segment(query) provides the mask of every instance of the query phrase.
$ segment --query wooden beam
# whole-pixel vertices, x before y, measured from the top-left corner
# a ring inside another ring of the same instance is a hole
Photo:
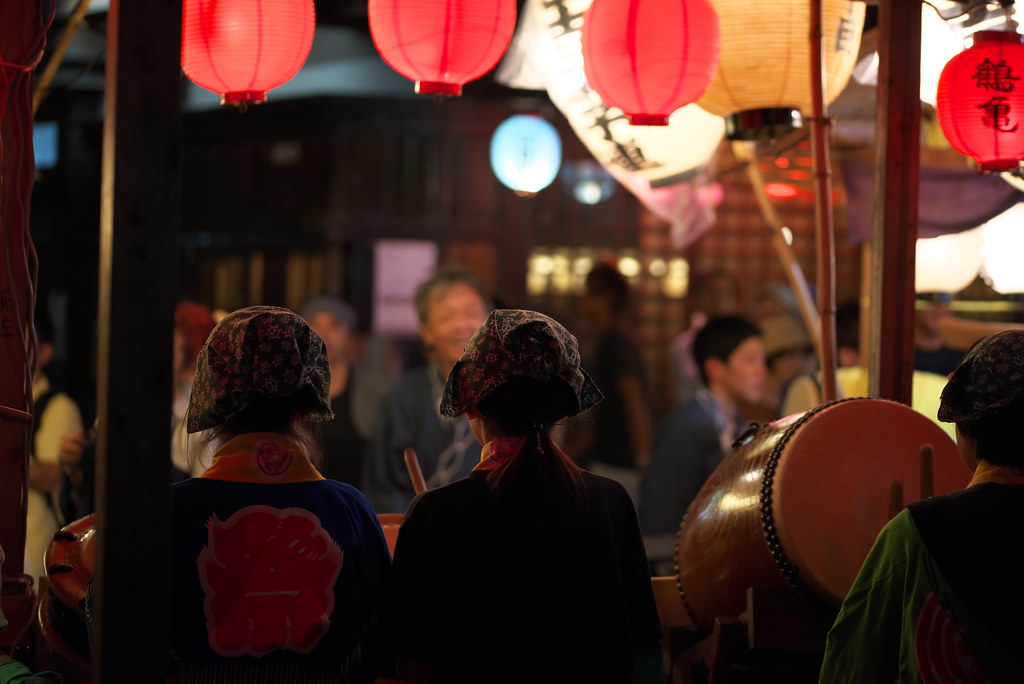
[[[910,404],[914,343],[915,298],[914,281],[917,230],[920,141],[920,54],[921,2],[902,0],[881,0],[879,8],[879,67],[876,131],[875,205],[873,239],[873,272],[871,286],[869,366],[869,394]]]
[[[181,3],[176,0],[111,1],[108,14],[105,110],[102,172],[98,374],[97,515],[93,682],[164,682],[168,660],[170,572],[169,513],[172,329],[178,266],[181,128],[179,59]]]

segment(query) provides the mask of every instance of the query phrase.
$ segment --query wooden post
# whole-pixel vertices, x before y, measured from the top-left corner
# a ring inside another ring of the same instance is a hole
[[[105,111],[102,170],[98,377],[98,429],[96,479],[97,516],[93,678],[95,682],[164,682],[168,660],[170,564],[169,521],[169,473],[173,310],[178,268],[181,132],[179,51],[181,4],[176,0],[111,1],[108,12]]]
[[[879,8],[879,67],[876,131],[876,162],[873,243],[873,266],[870,315],[871,333],[869,352],[869,394],[907,403],[911,403],[914,341],[915,303],[914,279],[917,230],[920,141],[920,48],[921,14],[920,1],[881,0]]]

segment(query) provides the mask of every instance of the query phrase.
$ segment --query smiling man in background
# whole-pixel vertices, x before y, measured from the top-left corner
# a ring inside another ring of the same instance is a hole
[[[378,513],[404,512],[415,493],[404,462],[404,449],[411,447],[415,450],[428,487],[433,488],[447,484],[468,474],[477,463],[476,442],[465,419],[444,419],[439,414],[440,398],[450,370],[462,355],[468,341],[492,308],[489,295],[478,279],[465,268],[451,267],[442,269],[418,288],[415,302],[428,363],[413,369],[397,382],[385,400],[377,417],[364,471],[363,492]]]

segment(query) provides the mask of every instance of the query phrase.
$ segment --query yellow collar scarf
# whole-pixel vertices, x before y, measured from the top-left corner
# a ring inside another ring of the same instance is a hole
[[[984,483],[996,483],[1024,487],[1024,469],[991,464],[986,461],[981,460],[976,468],[968,487]]]
[[[218,480],[255,483],[290,483],[316,481],[325,479],[308,460],[295,442],[278,434],[257,432],[238,435],[223,445],[214,456],[211,466],[198,477]]]

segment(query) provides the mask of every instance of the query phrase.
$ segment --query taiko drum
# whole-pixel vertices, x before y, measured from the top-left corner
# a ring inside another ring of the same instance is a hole
[[[701,489],[682,522],[677,539],[677,577],[683,600],[696,625],[709,634],[717,617],[737,617],[745,610],[747,588],[792,592],[814,605],[829,611],[839,607],[880,529],[907,502],[964,488],[971,477],[950,437],[935,423],[905,405],[885,400],[860,398],[833,402],[750,430],[737,444]],[[932,445],[932,456],[922,455],[922,446]]]

